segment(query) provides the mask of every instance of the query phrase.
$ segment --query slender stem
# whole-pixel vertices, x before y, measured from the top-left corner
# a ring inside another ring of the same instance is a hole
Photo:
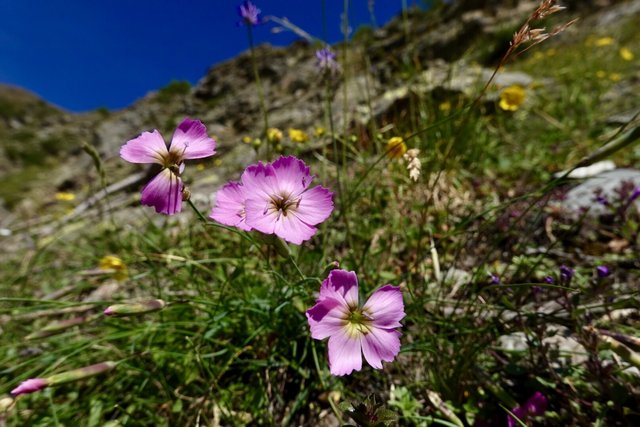
[[[199,210],[193,203],[191,199],[187,199],[187,202],[196,214],[200,220],[204,223],[207,223],[208,221],[207,219]]]
[[[304,273],[303,273],[295,260],[292,255],[289,255],[289,259],[293,266],[300,276],[302,280],[306,280],[307,278]]]
[[[336,172],[338,192],[338,199],[341,205],[340,214],[344,222],[347,235],[347,240],[350,244],[350,247],[354,247],[351,244],[351,235],[347,212],[349,204],[344,202],[346,195],[342,178],[342,166],[338,160],[338,152],[337,139],[333,117],[331,101],[331,84],[330,79],[326,76],[326,87],[325,91],[326,105],[326,114],[328,118],[334,154],[334,162],[336,166]],[[346,143],[346,141],[343,141],[343,148]]]
[[[267,111],[265,98],[262,84],[258,70],[255,52],[252,25],[247,24],[248,37],[249,41],[251,58],[254,77],[257,87],[263,120],[263,124],[264,128],[262,134],[263,138],[266,140],[267,154],[267,160],[271,160],[271,151],[270,142],[266,139],[267,129],[269,128]]]

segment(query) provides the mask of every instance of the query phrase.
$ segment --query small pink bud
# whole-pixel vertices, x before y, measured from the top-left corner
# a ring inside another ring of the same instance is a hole
[[[38,378],[33,379],[29,379],[23,382],[10,393],[15,397],[22,394],[27,394],[36,392],[42,390],[48,386],[48,382],[44,379]]]
[[[107,316],[110,316],[114,314],[112,307],[109,307],[104,310],[103,314]]]

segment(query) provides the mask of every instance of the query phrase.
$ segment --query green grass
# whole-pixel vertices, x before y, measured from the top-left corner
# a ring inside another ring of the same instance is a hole
[[[622,60],[616,48],[589,46],[586,34],[553,40],[507,66],[508,70],[525,70],[543,84],[527,89],[527,102],[515,113],[500,110],[493,101],[481,101],[471,110],[463,110],[473,99],[417,95],[393,120],[394,129],[378,136],[382,122],[337,138],[336,147],[305,154],[316,182],[336,191],[334,212],[312,240],[298,247],[291,245],[292,258],[283,257],[255,233],[237,232],[198,220],[187,208],[175,217],[161,217],[148,210],[124,220],[117,212],[60,227],[50,236],[31,235],[32,243],[2,259],[0,281],[0,398],[25,378],[45,376],[107,360],[121,361],[112,372],[19,398],[4,416],[9,425],[300,425],[318,425],[324,416],[349,422],[350,403],[357,411],[359,403],[394,412],[398,425],[455,425],[454,420],[428,397],[434,391],[464,425],[487,420],[503,426],[508,412],[540,390],[549,398],[549,409],[534,425],[621,425],[639,420],[639,381],[610,349],[598,344],[590,326],[638,337],[638,319],[612,320],[605,315],[619,309],[638,309],[638,236],[640,217],[631,209],[609,220],[568,220],[545,204],[551,198],[559,198],[568,186],[551,180],[551,173],[569,167],[602,145],[611,130],[604,119],[629,107],[629,99],[614,99],[603,109],[602,96],[617,83],[591,74],[600,69],[629,81],[637,63]],[[304,312],[313,305],[320,284],[336,261],[345,269],[357,271],[363,296],[388,283],[402,287],[406,311],[400,356],[379,372],[367,366],[346,378],[330,376],[326,359],[326,342],[312,341]],[[78,316],[64,311],[78,306],[95,289],[113,289],[87,309],[92,318],[55,336],[29,341],[24,338],[56,320]],[[407,146],[421,149],[422,175],[415,184],[409,179],[405,164],[383,156],[387,138],[397,135],[408,137]],[[169,303],[162,311],[129,318],[108,318],[99,314],[110,304],[139,298],[161,298]],[[572,363],[546,344],[551,334],[548,325],[559,325],[585,348],[586,362]],[[120,257],[128,267],[128,278],[119,282],[109,275],[87,275],[109,253]],[[5,199],[35,182],[30,168],[8,179]],[[527,350],[506,350],[499,345],[499,336],[523,333],[529,342]],[[614,38],[640,56],[640,44],[628,24]],[[454,267],[470,274],[461,284],[437,280],[437,263],[443,273]],[[613,157],[623,165],[638,163],[638,150],[631,146]],[[577,272],[571,281],[559,279],[559,265],[571,265]],[[594,268],[601,263],[611,266],[613,276],[598,280]],[[54,299],[44,298],[53,291],[67,288],[67,293]],[[540,305],[558,303],[557,311],[539,311]],[[409,80],[418,71],[408,65],[403,71]],[[439,106],[445,101],[452,103],[451,116]],[[488,274],[499,274],[502,283],[492,284]],[[183,86],[172,85],[169,94],[182,93]],[[623,241],[627,248],[617,249],[610,243]],[[545,275],[554,277],[554,284],[544,283]]]

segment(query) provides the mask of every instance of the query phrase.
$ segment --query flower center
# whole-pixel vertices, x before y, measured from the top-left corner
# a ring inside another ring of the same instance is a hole
[[[168,155],[163,158],[163,166],[168,169],[176,175],[179,176],[180,174],[180,165],[182,162],[182,154],[174,151],[169,151]]]
[[[372,321],[370,317],[359,308],[353,308],[345,320],[348,333],[352,336],[366,335],[370,332],[371,328]]]
[[[281,194],[271,195],[270,198],[270,205],[267,210],[275,211],[282,215],[286,217],[288,212],[294,211],[299,206],[300,200],[295,198],[292,198],[290,194],[282,193]]]

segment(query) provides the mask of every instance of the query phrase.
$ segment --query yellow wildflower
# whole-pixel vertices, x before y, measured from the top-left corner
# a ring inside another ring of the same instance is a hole
[[[215,159],[213,163],[215,167],[218,167],[222,165],[222,160],[218,158],[216,159]]]
[[[538,61],[544,58],[545,56],[545,54],[543,52],[539,51],[535,51],[532,57],[533,62],[534,61]]]
[[[609,79],[614,82],[616,82],[620,81],[622,77],[620,73],[613,73],[609,74]]]
[[[518,85],[511,85],[503,90],[500,94],[499,107],[506,111],[516,111],[524,101],[525,97],[525,92],[524,88]]]
[[[556,55],[557,51],[555,48],[550,48],[546,51],[546,55],[549,57],[552,57]]]
[[[439,106],[439,110],[446,113],[447,111],[448,113],[451,109],[451,103],[448,101],[444,101],[446,102],[442,102]]]
[[[387,143],[386,149],[386,153],[388,157],[393,159],[402,157],[407,151],[407,147],[402,137],[395,136],[389,139]]]
[[[290,128],[289,127],[288,132],[289,138],[294,142],[303,143],[308,141],[309,139],[308,135],[303,131],[298,129]]]
[[[277,128],[269,128],[266,133],[267,139],[270,143],[274,143],[272,144],[278,143],[282,140],[283,136],[283,132]]]
[[[249,144],[253,142],[252,138],[249,136],[245,136],[242,138],[242,142],[246,144]]]
[[[314,132],[315,136],[319,138],[325,135],[326,133],[326,129],[323,127],[319,126],[315,128]]]
[[[196,165],[196,170],[201,171],[203,171],[205,169],[205,165],[201,163],[200,163]]]
[[[59,192],[55,193],[55,199],[59,201],[72,201],[76,198],[75,194],[68,192]]]
[[[595,40],[594,44],[598,47],[602,47],[611,45],[614,43],[614,39],[612,37],[606,36],[607,37],[602,37]]]
[[[107,255],[102,258],[99,263],[99,269],[113,273],[113,278],[119,281],[126,279],[128,276],[128,269],[125,263],[119,258],[115,256],[111,255]]]
[[[622,59],[626,61],[631,61],[634,59],[634,55],[632,51],[629,49],[625,47],[621,47],[619,51],[619,54]]]
[[[606,72],[602,70],[598,70],[596,73],[596,77],[600,79],[602,79],[606,77]]]

